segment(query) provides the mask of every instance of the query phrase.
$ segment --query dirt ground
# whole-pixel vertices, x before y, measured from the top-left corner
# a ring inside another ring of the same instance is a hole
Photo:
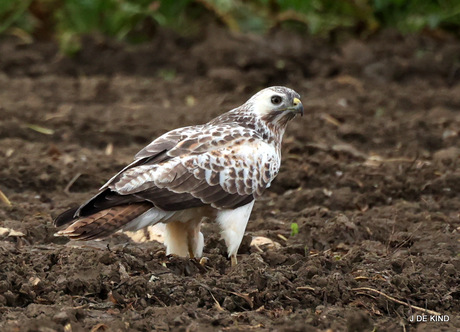
[[[374,331],[454,331],[460,327],[460,41],[446,35],[401,36],[389,30],[363,41],[349,39],[336,44],[283,32],[274,32],[268,36],[234,36],[215,27],[199,38],[185,38],[160,30],[153,42],[135,47],[95,38],[86,38],[82,52],[72,59],[59,55],[53,43],[24,44],[11,37],[0,39],[0,189],[12,204],[0,202],[0,331]],[[156,241],[136,243],[120,232],[104,242],[76,243],[54,236],[53,218],[67,208],[83,202],[151,140],[166,131],[182,126],[202,123],[240,104],[262,87],[284,84],[300,93],[307,115],[290,123],[283,144],[283,160],[280,175],[255,206],[239,255],[239,264],[232,269],[214,222],[204,225],[206,266],[191,260],[165,256],[164,246]],[[277,245],[251,245],[251,238],[258,236],[273,240]],[[430,322],[436,311],[445,322]],[[298,224],[298,234],[291,234],[292,224]],[[428,322],[410,322],[425,316]]]

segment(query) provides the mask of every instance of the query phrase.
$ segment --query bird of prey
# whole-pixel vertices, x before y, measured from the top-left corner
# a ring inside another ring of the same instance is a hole
[[[119,230],[136,230],[161,222],[166,224],[165,241],[166,253],[193,258],[202,257],[204,239],[200,229],[203,217],[215,218],[221,229],[221,235],[225,242],[232,266],[237,263],[237,254],[255,201],[271,183],[278,173],[281,161],[281,142],[287,123],[298,114],[303,115],[304,110],[298,93],[286,87],[276,86],[261,90],[242,105],[217,117],[205,124],[175,129],[160,136],[136,154],[134,161],[109,180],[96,195],[80,206],[66,211],[54,219],[57,227],[69,224],[66,228],[57,232],[57,236],[65,236],[75,240],[93,240],[103,238]]]

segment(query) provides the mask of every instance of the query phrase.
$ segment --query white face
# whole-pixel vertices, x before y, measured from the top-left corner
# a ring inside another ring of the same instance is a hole
[[[248,102],[252,102],[254,114],[255,113],[260,116],[263,116],[273,111],[273,110],[277,110],[284,107],[285,109],[287,106],[287,102],[288,96],[284,93],[277,92],[272,90],[270,87],[261,91],[252,97]]]
[[[300,104],[301,108],[300,97],[295,91],[284,87],[270,87],[262,90],[258,93],[249,99],[247,103],[251,103],[253,112],[262,117],[270,114],[276,112],[291,111]]]

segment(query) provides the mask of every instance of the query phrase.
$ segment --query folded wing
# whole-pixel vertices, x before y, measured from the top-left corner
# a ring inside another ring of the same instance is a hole
[[[112,232],[101,232],[104,236],[121,228],[128,222],[153,207],[166,211],[177,211],[207,205],[220,209],[232,209],[247,204],[260,195],[277,174],[280,162],[279,156],[272,146],[251,136],[244,130],[226,125],[222,128],[200,126],[178,129],[165,134],[154,141],[137,154],[134,161],[105,184],[97,195],[76,209],[67,210],[54,221],[57,227],[74,221],[70,227],[75,227],[76,222],[82,224],[97,224],[103,227],[111,213],[118,213],[122,215],[113,226],[108,228]],[[72,232],[61,231],[60,234],[71,236]]]

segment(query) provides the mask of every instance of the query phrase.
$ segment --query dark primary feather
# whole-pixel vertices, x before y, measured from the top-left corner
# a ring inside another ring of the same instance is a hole
[[[71,208],[62,213],[57,217],[55,218],[54,223],[55,226],[58,227],[62,226],[69,223],[75,219],[75,215],[76,211],[80,208],[78,205],[77,207]]]

